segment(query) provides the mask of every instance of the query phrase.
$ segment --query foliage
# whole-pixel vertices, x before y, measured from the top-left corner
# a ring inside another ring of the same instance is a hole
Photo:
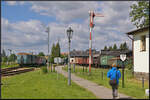
[[[3,56],[5,57],[2,57],[2,62],[7,62],[8,61],[8,57],[7,56]]]
[[[51,53],[50,62],[53,63],[54,63],[54,58],[57,57],[61,57],[60,48],[59,42],[57,42],[56,47],[54,43],[53,44],[51,49]]]
[[[128,50],[129,49],[126,42],[125,42],[121,44],[120,45],[120,49],[123,50]]]
[[[46,55],[42,52],[39,52],[38,56],[44,56]]]
[[[107,46],[106,47],[105,45],[104,50],[107,50]]]
[[[112,46],[109,46],[109,50],[112,50]]]
[[[128,70],[132,70],[133,69],[133,65],[134,64],[130,63],[127,65],[126,66]]]
[[[55,49],[56,53],[55,57],[60,57],[60,46],[58,41],[55,48],[56,50]]]
[[[53,63],[54,63],[54,57],[52,56],[50,56],[50,62]]]
[[[137,28],[141,28],[146,26],[149,25],[149,1],[137,1],[137,4],[134,4],[130,6],[131,10],[130,14],[129,14],[131,18],[131,22],[133,22],[133,23]]]
[[[6,57],[6,54],[4,48],[2,52],[2,57]]]
[[[47,73],[48,73],[48,71],[46,67],[42,67],[41,69],[44,74]]]
[[[123,50],[128,50],[128,47],[125,41],[123,44]]]
[[[113,46],[113,50],[117,50],[117,47],[115,43]]]
[[[18,58],[17,57],[15,54],[11,54],[8,59],[8,61],[11,61],[9,62],[14,61]]]
[[[8,65],[6,62],[2,62],[4,63],[1,63],[1,68],[6,68],[19,66],[19,64],[13,63],[10,64],[12,65]]]
[[[108,49],[106,45],[104,48],[104,50],[118,50],[116,49],[124,50],[128,50],[130,48],[128,47],[126,42],[122,43],[121,43],[119,48],[118,49],[116,44],[114,44],[113,47],[111,46],[110,45]]]
[[[120,44],[120,49],[123,50],[123,44]]]

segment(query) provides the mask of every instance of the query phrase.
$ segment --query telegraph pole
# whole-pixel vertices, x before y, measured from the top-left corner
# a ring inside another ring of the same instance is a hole
[[[48,60],[47,69],[48,71],[49,65],[49,32],[50,30],[48,26],[46,31],[48,34]]]
[[[91,73],[91,69],[92,57],[92,30],[94,27],[93,21],[95,16],[98,17],[105,17],[103,15],[96,13],[93,12],[95,11],[89,11],[90,15],[90,34],[89,47],[89,75]]]

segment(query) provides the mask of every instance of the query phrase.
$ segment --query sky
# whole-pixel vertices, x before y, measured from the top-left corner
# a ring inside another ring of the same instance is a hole
[[[98,51],[104,48],[104,46],[113,46],[114,43],[119,47],[121,43],[126,42],[131,49],[131,41],[125,33],[126,33],[137,28],[131,22],[130,16],[129,18],[130,6],[136,1],[2,1],[1,6],[1,48],[5,50],[8,56],[9,52],[8,49],[12,49],[13,53],[25,52],[37,54],[40,52],[48,53],[48,34],[49,33],[45,32],[47,27],[51,28],[50,29],[50,51],[54,42],[55,44],[59,41],[61,49],[61,52],[68,52],[68,40],[66,31],[70,26],[73,30],[73,36],[71,40],[71,50],[75,49],[76,50],[85,50],[89,48],[89,37],[90,33],[89,22],[89,11],[93,9],[95,13],[99,13],[104,15],[104,17],[94,17],[94,23],[95,25],[92,31],[92,48],[98,50]]]

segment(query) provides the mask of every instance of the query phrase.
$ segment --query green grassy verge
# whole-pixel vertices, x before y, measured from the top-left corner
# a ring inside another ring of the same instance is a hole
[[[4,64],[6,63],[1,63],[1,68],[6,68],[20,66],[18,64],[14,63],[10,65]]]
[[[125,70],[125,74],[124,78],[125,80],[124,84],[125,82],[125,86],[126,87],[122,88],[122,78],[120,78],[119,83],[119,92],[133,97],[136,98],[140,99],[147,98],[146,96],[145,98],[145,89],[148,89],[149,88],[149,84],[148,81],[145,81],[144,88],[143,90],[142,85],[142,81],[136,80],[136,79],[132,77],[132,72],[128,70]],[[108,82],[110,80],[107,77],[107,73],[109,69],[91,68],[91,75],[88,75],[88,68],[86,73],[86,68],[84,68],[84,73],[83,71],[83,67],[79,66],[76,66],[75,73],[74,71],[75,75],[76,75],[88,80],[92,81],[100,85],[102,85],[108,88],[112,88],[111,87]],[[67,71],[67,66],[63,68],[63,69]],[[73,74],[73,68],[72,66],[71,71]],[[102,76],[102,71],[103,73],[103,79]],[[122,74],[122,70],[120,70],[121,72]]]
[[[96,99],[95,95],[83,88],[77,85],[73,82],[72,81],[71,86],[68,86],[68,83],[67,78],[66,78],[60,74],[54,73],[56,72],[50,72],[46,74],[43,74],[41,70],[36,70],[36,71],[25,73],[18,75],[7,77],[2,78],[2,84],[1,91],[2,99],[23,99]],[[57,76],[58,75],[58,78]]]

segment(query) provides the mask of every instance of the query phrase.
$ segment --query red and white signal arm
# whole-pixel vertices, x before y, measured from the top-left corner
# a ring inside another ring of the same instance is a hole
[[[120,57],[121,60],[124,61],[126,60],[126,54],[121,54]]]

